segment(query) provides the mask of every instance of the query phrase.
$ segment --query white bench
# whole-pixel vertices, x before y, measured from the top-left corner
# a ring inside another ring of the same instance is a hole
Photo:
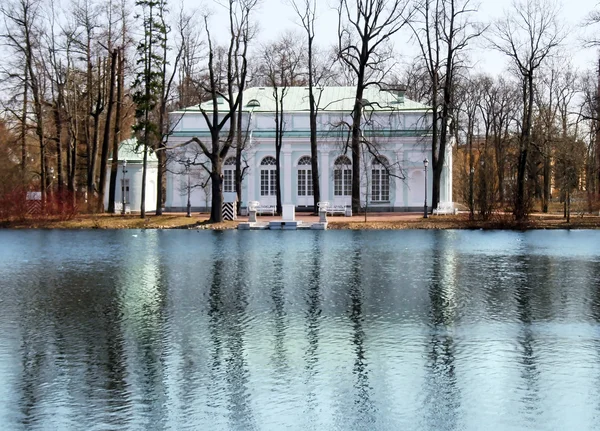
[[[328,214],[332,215],[336,214],[348,215],[348,206],[343,204],[333,204],[327,201],[322,201],[317,204],[318,208],[319,206],[319,211],[324,211]]]
[[[458,212],[457,208],[455,208],[453,203],[451,202],[442,202],[440,203],[439,203],[437,208],[433,210],[432,214],[435,215],[454,215],[458,213]]]
[[[261,205],[260,202],[256,201],[250,201],[248,205],[248,210],[251,211],[255,211],[257,215],[258,214],[262,215],[263,214],[269,214],[273,216],[274,216],[276,211],[276,207],[273,205]]]

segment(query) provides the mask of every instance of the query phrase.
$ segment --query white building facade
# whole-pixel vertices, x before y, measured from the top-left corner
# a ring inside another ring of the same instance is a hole
[[[431,158],[431,113],[427,106],[406,99],[402,91],[392,91],[369,88],[365,91],[363,102],[364,109],[362,133],[371,150],[361,153],[361,206],[371,211],[423,211],[425,197],[425,178],[424,159]],[[352,180],[351,152],[349,148],[349,128],[355,95],[355,87],[323,87],[315,90],[318,103],[318,159],[321,200],[339,204],[351,204]],[[258,201],[263,205],[276,204],[275,103],[272,88],[256,87],[245,90],[243,106],[245,149],[243,155],[244,173],[241,208],[246,207],[249,201]],[[186,144],[193,136],[210,144],[210,135],[202,112],[197,106],[171,113],[173,128],[168,144],[170,153],[167,177],[166,210],[179,211],[186,209],[188,192],[194,212],[205,210],[210,206],[210,186],[207,180],[207,174],[199,164],[205,160],[195,142]],[[284,122],[283,145],[281,152],[281,188],[282,204],[294,204],[299,211],[313,209],[313,190],[311,166],[308,89],[303,87],[288,88],[284,101]],[[235,151],[233,147],[225,159],[223,169],[223,188],[225,200],[232,200],[235,196]],[[440,202],[452,202],[451,146],[446,157],[448,161],[442,173]],[[432,175],[429,167],[427,187],[428,206],[430,206]],[[213,108],[211,102],[201,105],[206,112]]]
[[[121,213],[123,206],[124,201],[127,212],[137,212],[141,211],[142,180],[143,174],[143,151],[137,148],[137,140],[133,138],[124,141],[119,144],[118,165],[115,195],[115,204],[116,212]],[[158,160],[155,154],[149,152],[147,162],[146,188],[145,207],[146,211],[155,211],[157,207],[157,187],[156,182],[158,170]],[[110,181],[110,175],[112,158],[110,157],[107,169],[104,204],[104,208],[108,208]]]

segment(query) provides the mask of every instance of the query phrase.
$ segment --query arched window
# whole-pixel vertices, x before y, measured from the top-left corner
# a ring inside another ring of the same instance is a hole
[[[352,186],[352,171],[351,162],[349,158],[343,155],[337,158],[334,163],[334,196],[351,196]]]
[[[235,157],[229,157],[224,161],[223,176],[223,191],[227,193],[228,192],[236,192],[235,181],[235,175],[236,161]]]
[[[387,167],[389,167],[389,163],[385,157],[373,158],[372,164],[371,179],[371,201],[376,202],[389,202],[390,198],[389,173]]]
[[[246,106],[249,107],[260,107],[260,102],[256,99],[251,99],[247,104]]]
[[[261,196],[272,196],[276,195],[276,164],[277,166],[276,159],[270,156],[266,156],[261,162],[260,173],[261,183],[260,192]]]
[[[298,164],[298,197],[307,196],[313,196],[313,183],[312,179],[311,158],[308,156],[304,156],[299,159]]]

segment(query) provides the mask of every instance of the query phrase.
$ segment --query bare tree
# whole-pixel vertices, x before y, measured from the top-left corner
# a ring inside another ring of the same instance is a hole
[[[378,0],[339,0],[337,9],[338,13],[338,54],[340,59],[352,72],[356,79],[356,92],[351,121],[349,125],[352,159],[352,210],[356,212],[360,211],[360,187],[361,179],[360,172],[361,168],[360,155],[362,138],[361,123],[365,106],[370,103],[363,96],[365,89],[370,85],[380,85],[381,80],[387,69],[392,58],[392,49],[388,43],[389,39],[406,25],[409,18],[408,0],[392,0],[388,1]]]
[[[126,51],[128,47],[132,42],[129,35],[130,21],[128,18],[128,12],[129,4],[128,0],[120,0],[116,6],[119,24],[119,38],[117,50],[117,67],[115,111],[115,118],[112,137],[112,158],[109,191],[109,205],[108,212],[114,213],[119,160],[119,144],[123,139],[123,133],[125,118],[127,115],[126,102],[125,97],[127,92],[125,87],[126,61]]]
[[[112,114],[115,102],[115,84],[119,49],[114,48],[110,54],[110,78],[108,88],[108,97],[107,108],[102,145],[101,161],[100,166],[99,193],[97,208],[99,212],[103,209],[106,184],[106,175],[109,150],[110,138],[112,119]],[[114,200],[113,202],[113,209],[114,207]]]
[[[314,46],[316,13],[317,4],[316,0],[291,0],[291,4],[299,18],[307,36],[307,52],[308,74],[309,104],[310,139],[311,157],[311,169],[313,189],[313,211],[317,212],[317,205],[320,200],[320,191],[317,140],[317,100],[315,96]]]
[[[507,11],[504,17],[495,23],[493,31],[493,37],[489,39],[492,47],[508,56],[520,79],[522,104],[523,108],[519,140],[517,175],[514,209],[515,218],[519,221],[524,220],[528,216],[530,200],[526,190],[527,168],[531,144],[531,134],[533,121],[534,99],[535,84],[538,72],[544,61],[562,42],[565,37],[564,31],[558,21],[559,8],[550,0],[517,0],[512,5],[511,11]]]
[[[452,131],[450,130],[455,114],[454,88],[458,73],[464,59],[462,53],[469,45],[473,39],[478,37],[484,32],[485,28],[474,21],[473,14],[477,12],[477,6],[469,0],[418,0],[415,6],[415,20],[410,24],[413,34],[417,40],[424,66],[430,81],[429,96],[433,118],[432,127],[432,170],[433,174],[432,193],[432,206],[435,208],[439,202],[440,196],[441,176],[446,156],[446,150]]]
[[[44,104],[44,94],[42,86],[43,70],[39,63],[40,57],[40,35],[42,31],[40,20],[41,12],[41,2],[37,0],[14,0],[1,4],[0,10],[5,22],[5,31],[2,37],[4,44],[15,52],[23,60],[28,77],[25,82],[31,91],[33,98],[33,110],[35,122],[35,128],[39,146],[40,156],[40,181],[42,197],[42,202],[46,202],[46,197],[48,185],[46,143],[46,130]]]
[[[248,68],[247,63],[247,54],[249,43],[254,35],[254,30],[250,21],[251,13],[259,0],[228,0],[227,5],[229,16],[229,44],[223,57],[219,57],[219,49],[214,43],[208,23],[208,16],[204,16],[208,53],[208,76],[206,82],[199,83],[201,90],[210,96],[209,108],[202,104],[198,105],[210,133],[210,142],[195,136],[187,143],[195,143],[201,152],[208,160],[209,165],[201,164],[210,173],[211,193],[211,222],[222,222],[223,187],[222,164],[234,143],[235,133],[238,129],[236,111],[241,108],[242,95],[245,88]],[[220,76],[219,71],[225,71],[226,77]],[[239,61],[239,65],[236,69],[235,62]],[[223,67],[219,67],[219,61]]]

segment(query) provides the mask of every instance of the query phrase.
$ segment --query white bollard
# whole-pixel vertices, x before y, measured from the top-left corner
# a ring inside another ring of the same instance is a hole
[[[285,204],[281,206],[283,211],[282,217],[283,221],[295,221],[295,205],[291,204]]]

